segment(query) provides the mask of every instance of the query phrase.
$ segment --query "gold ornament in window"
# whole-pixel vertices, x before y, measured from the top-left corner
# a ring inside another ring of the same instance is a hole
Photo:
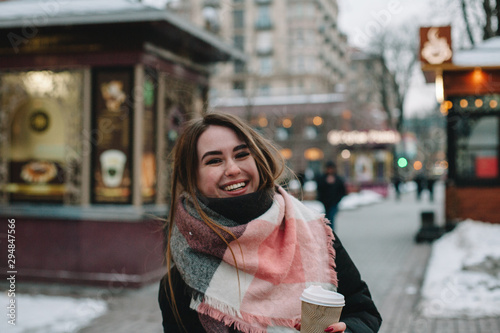
[[[29,120],[31,129],[32,129],[37,132],[42,132],[46,130],[49,126],[50,122],[49,121],[49,117],[45,111],[41,110],[37,110],[31,115]]]

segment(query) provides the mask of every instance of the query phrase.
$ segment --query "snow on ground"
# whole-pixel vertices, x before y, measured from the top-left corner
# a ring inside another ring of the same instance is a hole
[[[462,222],[453,230],[434,242],[422,289],[422,299],[420,303],[420,308],[424,317],[451,318],[465,317],[474,318],[494,316],[500,316],[500,225],[467,220]]]
[[[380,202],[384,200],[383,196],[373,191],[367,190],[362,190],[359,192],[354,192],[349,194],[342,199],[339,204],[339,210],[351,210],[361,206],[368,205]]]
[[[367,190],[362,190],[362,191],[355,193],[354,192],[347,195],[340,201],[339,206],[339,210],[352,210],[358,207],[372,204],[377,203],[385,199],[383,196],[373,191]],[[323,205],[320,201],[314,200],[306,200],[302,202],[308,207],[312,209],[321,213],[326,213]]]
[[[9,317],[4,315],[4,320],[0,320],[0,332],[17,332],[21,333],[36,332],[65,333],[77,332],[80,328],[84,327],[94,319],[104,314],[107,310],[107,305],[105,301],[101,300],[86,298],[75,298],[56,296],[33,295],[17,294],[16,292],[15,298],[9,298],[6,291],[0,299],[3,309],[6,309],[11,299],[15,299],[16,309],[16,325],[14,326],[8,323]]]

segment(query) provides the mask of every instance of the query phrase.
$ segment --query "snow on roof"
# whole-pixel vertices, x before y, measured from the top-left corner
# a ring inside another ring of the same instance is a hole
[[[245,55],[237,49],[225,43],[214,35],[196,26],[177,15],[168,11],[162,3],[166,5],[166,0],[145,0],[141,1],[135,0],[55,0],[48,1],[32,0],[11,0],[0,2],[0,29],[13,28],[21,28],[31,31],[39,27],[48,26],[77,25],[86,25],[110,23],[119,23],[149,21],[161,21],[166,22],[198,38],[237,59],[245,60]]]
[[[166,11],[150,6],[145,3],[139,1],[121,0],[86,0],[88,1],[76,0],[69,1],[63,0],[46,1],[20,0],[5,1],[0,3],[0,27],[10,28],[36,26],[45,26],[75,24],[89,24],[113,22],[127,22],[143,20],[145,18],[152,20],[159,20]]]
[[[459,66],[500,66],[500,35],[487,40],[471,49],[467,50],[460,50],[455,52],[453,56],[453,64]]]

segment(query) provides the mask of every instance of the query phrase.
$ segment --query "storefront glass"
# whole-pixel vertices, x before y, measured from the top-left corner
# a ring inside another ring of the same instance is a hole
[[[498,161],[499,139],[499,118],[496,116],[478,117],[462,117],[456,122],[457,140],[457,176],[460,178],[499,178]]]
[[[0,169],[4,174],[0,178],[8,181],[0,184],[2,192],[8,194],[10,201],[39,201],[62,202],[75,178],[75,166],[82,153],[82,144],[80,138],[82,122],[82,98],[83,74],[79,71],[31,71],[0,74],[0,104],[1,108],[0,131],[8,134],[0,138],[0,155],[8,157],[1,159]]]
[[[449,146],[450,152],[451,174],[458,182],[468,181],[489,183],[493,180],[498,181],[500,177],[498,161],[500,146],[500,95],[492,94],[490,95],[453,97],[447,102],[451,108],[448,115]]]
[[[132,128],[131,124],[133,117],[132,113],[133,107],[132,94],[132,69],[94,70],[94,92],[93,96],[94,110],[94,119],[93,131],[97,138],[93,151],[93,203],[130,203],[132,192],[132,157],[131,150]]]
[[[143,119],[144,123],[143,152],[142,160],[141,189],[143,203],[150,203],[154,202],[156,195],[157,172],[156,149],[156,97],[157,91],[156,87],[157,77],[155,72],[148,71],[144,81],[143,94],[144,115]]]

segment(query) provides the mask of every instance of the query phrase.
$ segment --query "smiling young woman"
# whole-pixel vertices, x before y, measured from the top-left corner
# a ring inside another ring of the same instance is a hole
[[[201,157],[198,162],[197,179],[197,187],[201,194],[207,197],[217,197],[221,198],[235,196],[252,193],[257,191],[259,184],[259,176],[256,164],[251,152],[246,143],[240,138],[236,134],[233,130],[226,127],[210,125],[200,137],[197,146],[197,155]]]
[[[317,284],[343,294],[346,300],[340,323],[333,324],[325,328],[325,332],[376,332],[380,326],[381,318],[359,273],[342,246],[329,227],[324,216],[310,210],[280,187],[280,180],[286,170],[284,160],[272,143],[265,139],[239,118],[228,114],[211,113],[187,123],[174,149],[171,207],[166,225],[168,229],[166,255],[167,273],[160,286],[159,299],[165,332],[200,332],[223,333],[238,332],[259,333],[275,331],[286,332],[297,332],[296,328],[300,326],[300,294],[308,285]]]

